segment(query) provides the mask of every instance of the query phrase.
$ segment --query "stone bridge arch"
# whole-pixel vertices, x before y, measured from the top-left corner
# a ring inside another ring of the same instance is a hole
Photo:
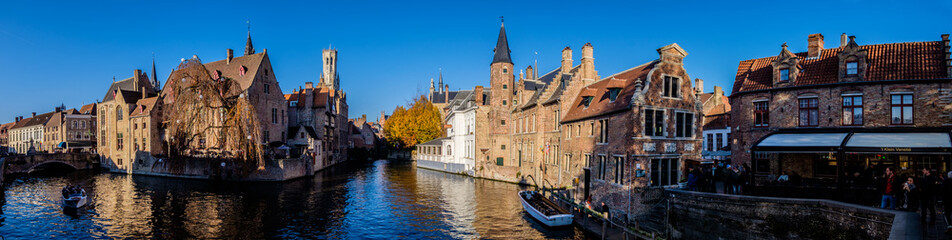
[[[3,163],[2,172],[4,175],[13,174],[27,174],[34,171],[41,166],[47,166],[51,164],[65,165],[77,170],[90,169],[95,169],[99,167],[98,157],[96,154],[80,153],[58,153],[54,154],[40,154],[17,156],[12,156],[3,158]]]
[[[36,171],[38,167],[45,166],[58,165],[63,166],[67,166],[75,170],[83,169],[83,167],[74,165],[74,163],[69,161],[53,160],[48,160],[50,161],[36,162],[23,171],[23,173],[28,173],[26,174],[32,173]]]

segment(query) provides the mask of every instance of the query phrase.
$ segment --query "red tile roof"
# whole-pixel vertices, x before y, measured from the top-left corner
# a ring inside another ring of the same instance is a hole
[[[148,98],[137,100],[136,107],[131,114],[131,116],[135,117],[136,116],[148,116],[150,113],[154,108],[157,101],[158,97],[152,97]]]
[[[565,117],[563,122],[570,122],[603,115],[629,108],[631,100],[635,90],[635,80],[640,79],[645,80],[647,75],[659,61],[655,60],[608,77],[584,87],[580,93],[575,99]],[[608,88],[613,88],[618,87],[622,88],[615,101],[610,101]],[[586,96],[594,96],[592,101],[587,108],[582,103],[582,98]]]
[[[859,46],[867,51],[867,57],[868,63],[866,81],[903,80],[941,79],[949,78],[945,61],[945,44],[941,41],[931,41],[927,42],[915,42],[880,44]],[[802,71],[795,81],[791,86],[801,86],[838,83],[839,60],[838,55],[842,48],[824,49],[818,58],[812,59],[807,59],[807,52],[797,53]],[[773,56],[764,58],[745,60],[739,63],[732,93],[772,89],[772,63],[777,57]]]

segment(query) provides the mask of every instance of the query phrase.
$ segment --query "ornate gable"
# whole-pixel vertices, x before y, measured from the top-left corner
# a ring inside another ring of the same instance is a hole
[[[838,76],[839,82],[843,82],[866,81],[866,76],[868,63],[867,56],[867,50],[859,46],[855,41],[855,36],[850,36],[849,41],[838,54],[839,61],[838,62]]]
[[[772,64],[773,68],[773,85],[776,87],[781,87],[789,85],[794,82],[795,82],[800,72],[799,58],[787,49],[787,44],[783,43],[781,51],[776,60],[774,60]]]

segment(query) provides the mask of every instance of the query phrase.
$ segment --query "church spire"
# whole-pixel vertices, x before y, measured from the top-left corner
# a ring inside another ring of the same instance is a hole
[[[155,63],[154,52],[152,54],[152,73],[151,71],[152,77],[152,83],[154,90],[158,91],[159,89],[158,81],[157,80]]]
[[[440,67],[439,74],[439,85],[440,87],[439,92],[443,92],[444,86],[442,75],[442,70]]]
[[[248,27],[248,34],[245,51],[245,55],[250,55],[255,53],[254,46],[253,48],[250,32],[250,21],[247,21]]]
[[[502,22],[499,34],[497,41],[497,45],[494,51],[494,56],[493,60],[491,64],[494,63],[500,62],[512,64],[509,47],[505,30],[504,24],[504,20],[500,17]]]

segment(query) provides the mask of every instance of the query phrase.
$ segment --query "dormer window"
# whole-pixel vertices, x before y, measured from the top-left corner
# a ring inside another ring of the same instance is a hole
[[[239,66],[238,69],[239,67],[238,71],[239,69],[239,74],[240,76],[244,76],[246,74],[247,68],[243,66]]]
[[[858,74],[858,63],[855,61],[847,61],[846,64],[846,72],[847,76],[854,76]]]
[[[584,96],[582,100],[582,103],[586,108],[589,107],[594,97],[592,96]]]
[[[781,69],[780,70],[780,80],[781,82],[785,82],[789,81],[790,77],[789,72],[789,68],[783,68]]]
[[[610,101],[612,102],[616,100],[620,92],[621,88],[609,88],[608,91]]]

